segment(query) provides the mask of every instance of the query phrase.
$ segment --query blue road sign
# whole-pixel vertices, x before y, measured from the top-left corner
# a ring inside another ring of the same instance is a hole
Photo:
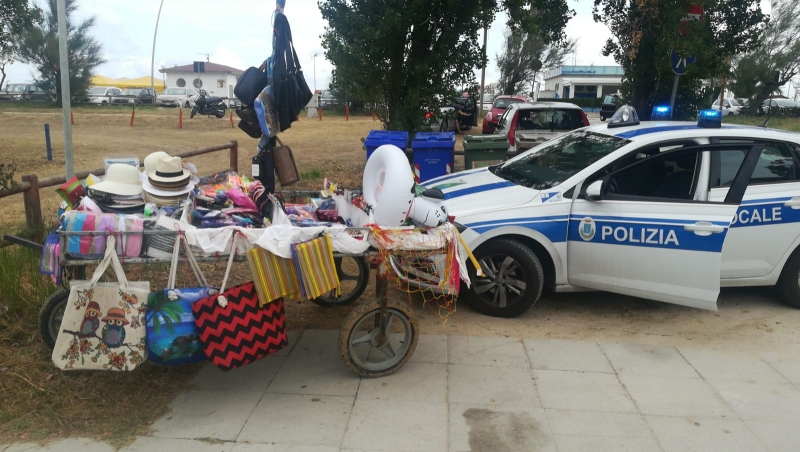
[[[204,73],[205,71],[205,62],[194,62],[193,64],[193,68],[195,73]]]
[[[696,58],[694,55],[689,56],[684,58],[682,57],[674,51],[671,51],[670,54],[671,63],[671,67],[673,71],[676,75],[684,75],[686,72],[687,66],[694,63]]]

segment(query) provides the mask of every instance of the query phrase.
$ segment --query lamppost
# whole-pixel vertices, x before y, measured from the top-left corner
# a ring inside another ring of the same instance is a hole
[[[159,22],[164,0],[161,0],[155,28],[151,58],[151,89],[155,94],[154,85],[154,56],[156,44],[156,40]]]
[[[315,59],[318,55],[318,53],[315,53],[312,57],[313,70],[314,74],[314,92],[315,94],[317,89],[316,86],[316,74],[315,63]]]

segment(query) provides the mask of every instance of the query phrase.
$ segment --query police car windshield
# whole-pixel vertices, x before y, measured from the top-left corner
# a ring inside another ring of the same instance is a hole
[[[491,167],[492,172],[498,176],[520,185],[539,190],[551,188],[558,185],[600,159],[631,142],[614,136],[585,131],[577,131],[554,139],[539,146],[502,165]]]

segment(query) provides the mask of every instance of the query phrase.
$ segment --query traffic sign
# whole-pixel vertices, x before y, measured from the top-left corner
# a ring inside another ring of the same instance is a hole
[[[673,72],[677,75],[685,75],[687,68],[687,66],[694,63],[697,58],[693,55],[684,58],[674,51],[674,50],[670,52],[671,66]]]

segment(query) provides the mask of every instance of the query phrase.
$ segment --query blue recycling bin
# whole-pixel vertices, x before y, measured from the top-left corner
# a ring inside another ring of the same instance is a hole
[[[399,131],[372,130],[367,136],[364,142],[366,149],[367,160],[378,147],[387,144],[395,145],[396,146],[405,152],[408,142],[409,132]]]
[[[454,167],[455,136],[455,132],[419,132],[415,136],[411,144],[413,153],[414,171],[417,183],[422,183],[428,180],[451,173]]]

